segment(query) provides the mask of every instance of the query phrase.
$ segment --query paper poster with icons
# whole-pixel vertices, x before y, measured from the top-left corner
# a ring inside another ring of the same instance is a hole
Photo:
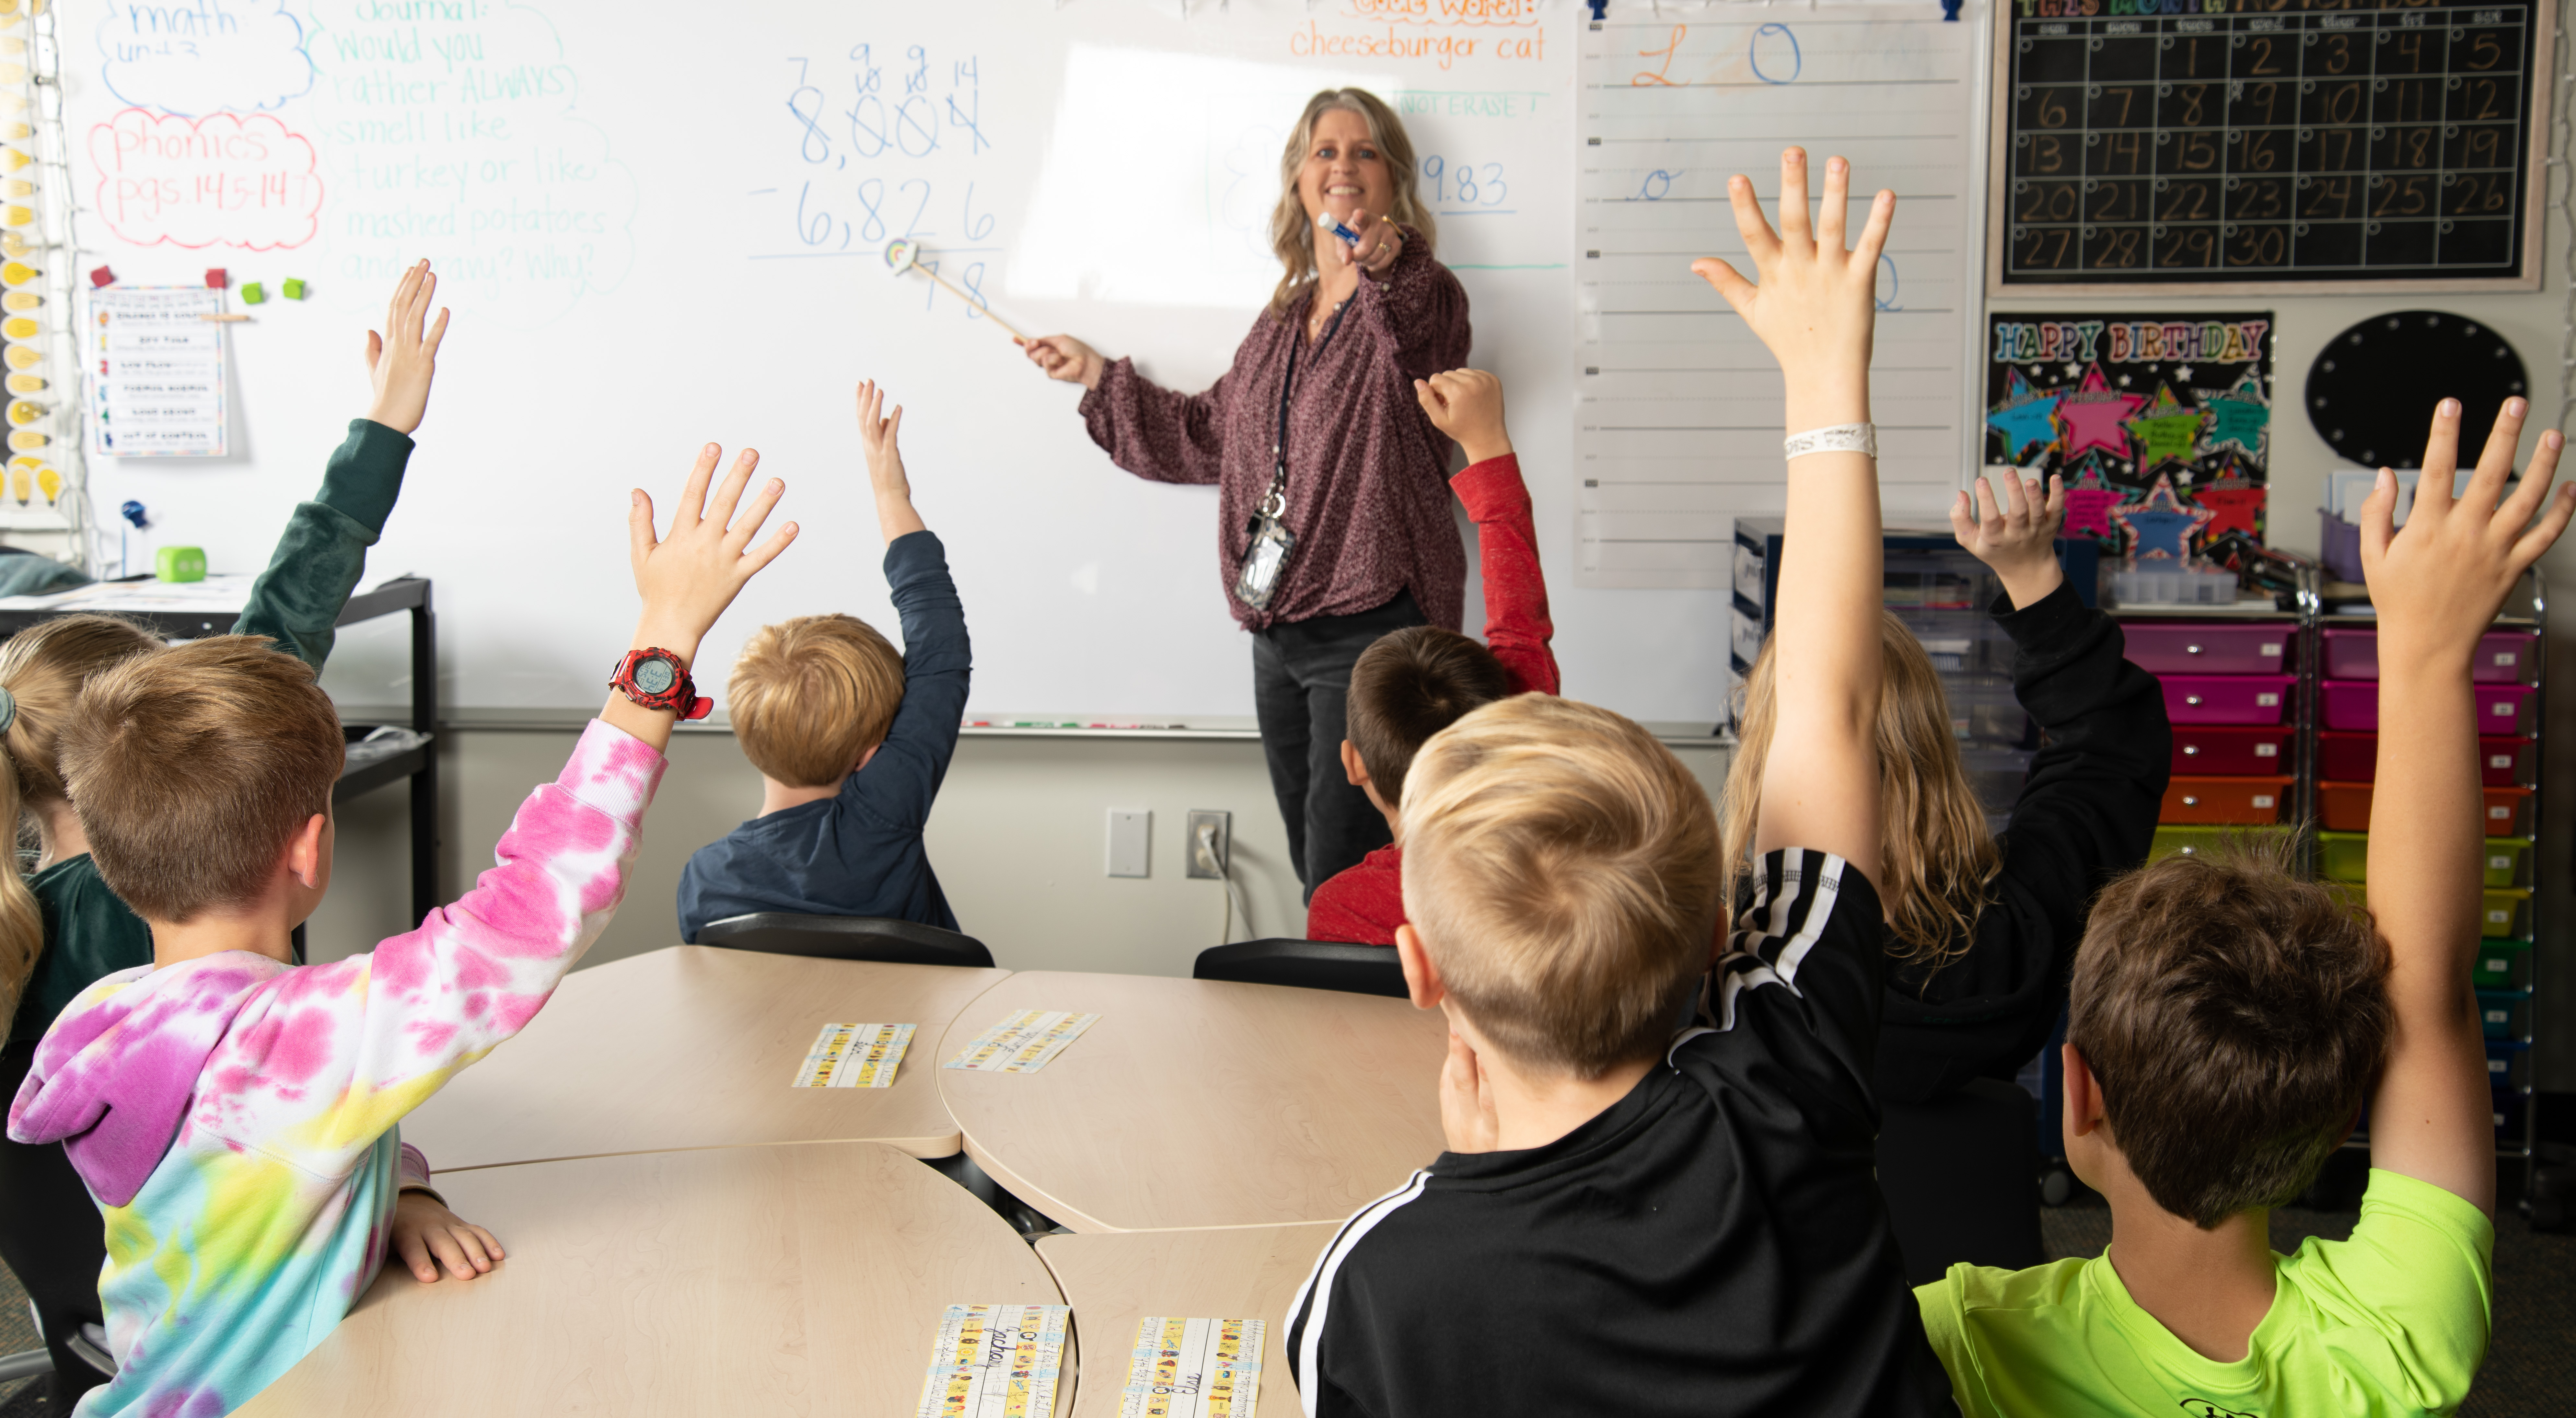
[[[122,457],[222,457],[226,452],[224,325],[200,317],[221,313],[223,292],[207,287],[108,287],[90,291],[83,344],[92,392],[88,417],[90,446],[96,455]]]
[[[950,1304],[939,1323],[931,1360],[916,1409],[916,1418],[1053,1418],[1071,1309],[1064,1305]]]
[[[1984,462],[1991,470],[2009,465],[2028,477],[2063,476],[2066,489],[2066,535],[2091,535],[2108,551],[2151,562],[2190,558],[2213,537],[2233,530],[2264,539],[2273,407],[2273,318],[2270,311],[2131,315],[1995,314],[1988,321]]]
[[[797,1088],[890,1088],[917,1026],[911,1023],[828,1023],[823,1026],[798,1071],[793,1086]]]
[[[942,1066],[956,1070],[1028,1073],[1042,1069],[1101,1017],[1097,1014],[1027,1010],[1015,1014],[979,1034],[958,1057]]]
[[[1120,1418],[1243,1418],[1256,1412],[1265,1332],[1264,1320],[1148,1316],[1139,1321],[1127,1382],[1121,1394]]]

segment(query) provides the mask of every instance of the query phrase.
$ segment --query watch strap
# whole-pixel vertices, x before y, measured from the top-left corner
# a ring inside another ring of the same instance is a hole
[[[630,651],[617,662],[609,684],[640,708],[676,712],[683,721],[702,719],[712,711],[712,699],[697,696],[685,659],[675,653],[658,647],[648,646]],[[674,668],[676,679],[667,689],[658,693],[644,689],[635,682],[635,669],[640,662],[653,659],[663,660]]]

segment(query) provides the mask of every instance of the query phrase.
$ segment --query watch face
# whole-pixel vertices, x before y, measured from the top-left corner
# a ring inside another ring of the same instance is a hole
[[[648,695],[658,696],[669,692],[677,682],[677,673],[671,661],[657,657],[639,660],[633,667],[631,679],[638,690]]]
[[[2334,336],[2312,363],[2306,386],[2307,413],[2316,431],[2340,456],[2364,467],[2416,468],[2420,463],[2434,406],[2443,397],[2457,397],[2462,403],[2461,440],[2463,460],[2473,460],[2505,398],[2528,394],[2525,367],[2513,347],[2497,332],[2478,321],[2440,310],[2408,310],[2373,316]]]

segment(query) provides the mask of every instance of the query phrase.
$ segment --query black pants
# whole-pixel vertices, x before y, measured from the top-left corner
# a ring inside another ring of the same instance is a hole
[[[1291,856],[1309,901],[1316,887],[1393,839],[1384,819],[1362,790],[1348,782],[1340,761],[1351,672],[1359,655],[1383,635],[1427,621],[1409,592],[1400,592],[1392,601],[1368,611],[1275,625],[1252,634],[1256,711],[1270,777],[1287,829]]]
[[[43,1337],[56,1365],[51,1391],[57,1413],[67,1413],[79,1395],[107,1380],[69,1347],[83,1323],[104,1324],[98,1285],[105,1258],[101,1215],[60,1144],[24,1145],[0,1137],[0,1256],[34,1300]],[[0,1108],[15,1097],[32,1064],[35,1043],[29,1040],[0,1050]]]

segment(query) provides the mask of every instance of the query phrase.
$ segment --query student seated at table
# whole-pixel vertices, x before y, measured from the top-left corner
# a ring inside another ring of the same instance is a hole
[[[1886,771],[1882,812],[1882,878],[1896,963],[1888,982],[1873,1086],[1882,1102],[1923,1103],[1950,1095],[1978,1076],[2006,1080],[2045,1046],[2065,1004],[2066,983],[2090,902],[2111,877],[2144,862],[2159,817],[2171,763],[2171,730],[2158,680],[2125,659],[2122,631],[2106,613],[2084,605],[2064,576],[2052,546],[2063,517],[2063,480],[2052,478],[2044,498],[2038,482],[2007,475],[2001,498],[1986,481],[1956,497],[1950,517],[1959,544],[1995,572],[2003,590],[1986,612],[2011,640],[2016,703],[2046,733],[2012,805],[2008,830],[1996,835],[1965,772],[1944,686],[1923,646],[1896,615],[1881,614],[1883,693],[1877,735]],[[1747,843],[1776,714],[1773,650],[1767,645],[1745,681],[1739,748],[1729,768],[1722,821],[1728,843]]]
[[[684,868],[676,897],[681,939],[692,944],[709,922],[755,912],[896,918],[953,930],[959,926],[929,861],[922,833],[954,751],[969,690],[971,655],[965,619],[940,541],[915,511],[898,442],[901,407],[884,417],[884,393],[871,381],[858,386],[858,415],[879,525],[886,544],[883,566],[906,643],[901,653],[865,622],[845,614],[802,616],[764,627],[749,639],[728,680],[728,709],[736,739],[763,779],[760,813],[694,854]]]
[[[40,849],[32,876],[0,870],[0,1022],[15,1014],[0,1054],[0,1100],[16,1095],[31,1066],[38,1042],[59,1013],[96,980],[152,961],[150,929],[103,882],[66,791],[56,746],[85,682],[111,665],[164,646],[152,629],[114,615],[78,614],[48,620],[12,636],[0,650],[0,824],[33,820]],[[266,570],[253,581],[233,634],[268,636],[318,673],[334,645],[334,625],[394,507],[431,389],[448,314],[430,322],[438,281],[424,260],[403,273],[391,298],[383,332],[369,331],[365,354],[372,394],[363,417],[351,420],[313,498],[294,507]],[[106,1257],[95,1207],[61,1146],[0,1141],[0,1259],[25,1284],[54,1363],[48,1394],[58,1414],[107,1376],[84,1352],[104,1356],[104,1324],[97,1281]]]
[[[1758,823],[1761,887],[1711,971],[1725,882],[1714,811],[1694,777],[1643,728],[1610,712],[1550,696],[1523,695],[1479,707],[1422,746],[1403,792],[1406,921],[1396,946],[1415,1004],[1444,1010],[1451,1034],[1439,1092],[1448,1151],[1341,1227],[1291,1306],[1285,1349],[1310,1414],[1453,1413],[1913,1415],[1948,1410],[1946,1387],[1909,1296],[1872,1169],[1876,1110],[1867,1086],[1886,965],[1881,902],[1871,883],[1881,846],[1874,724],[1879,672],[1880,524],[1867,388],[1875,268],[1895,199],[1879,192],[1856,251],[1843,250],[1848,169],[1832,159],[1811,236],[1804,154],[1785,153],[1777,237],[1740,176],[1729,188],[1762,282],[1757,289],[1717,261],[1699,264],[1785,367],[1789,429],[1829,435],[1789,466],[1781,590],[1780,713]],[[1671,1024],[1696,992],[1699,1024],[1675,1034]]]
[[[2466,1396],[2490,1339],[2496,1153],[2486,1059],[2469,967],[2479,936],[2482,814],[2470,660],[2506,594],[2576,513],[2576,487],[2545,503],[2564,439],[2548,431],[2519,487],[2504,495],[2527,404],[2514,398],[2499,416],[2463,498],[2452,499],[2460,405],[2441,401],[2408,525],[2392,530],[2396,478],[2385,469],[2363,510],[2362,553],[2377,620],[2383,679],[2364,916],[2339,888],[2295,875],[2281,850],[2166,857],[2114,884],[2093,909],[2077,961],[2065,1058],[2069,1163],[2111,1203],[2112,1235],[2106,1254],[2009,1272],[1960,1264],[1916,1295],[1967,1418],[2001,1415],[2450,1413]],[[2358,1222],[2345,1242],[2309,1239],[2290,1257],[2269,1248],[2268,1213],[2302,1192],[2366,1106],[2372,1167]]]
[[[619,684],[560,776],[524,802],[474,891],[371,952],[320,966],[292,966],[291,933],[324,899],[334,858],[331,793],[344,759],[339,719],[309,667],[257,637],[221,636],[137,655],[93,677],[59,734],[64,776],[103,880],[151,926],[153,961],[93,983],[52,1023],[8,1115],[14,1141],[63,1144],[105,1217],[108,1261],[98,1280],[117,1375],[81,1400],[81,1415],[220,1415],[240,1406],[321,1342],[375,1277],[393,1232],[426,1227],[431,1252],[457,1255],[459,1276],[489,1269],[498,1245],[426,1195],[427,1165],[399,1140],[398,1122],[461,1069],[522,1029],[619,905],[676,714],[695,700],[686,669],[704,633],[751,575],[786,546],[794,526],[747,550],[782,489],[773,479],[733,518],[755,460],[746,454],[707,507],[717,449],[702,452],[666,539],[655,541],[650,500],[634,493],[629,528],[642,613]]]
[[[1350,736],[1339,747],[1344,772],[1397,831],[1405,775],[1422,743],[1475,706],[1524,692],[1559,693],[1560,681],[1528,494],[1506,428],[1501,383],[1491,373],[1460,369],[1416,381],[1417,398],[1435,426],[1462,446],[1470,464],[1450,482],[1479,531],[1480,562],[1486,609],[1485,644],[1437,626],[1416,626],[1384,636],[1361,654],[1351,674],[1347,713]],[[1403,917],[1400,843],[1378,849],[1318,887],[1309,903],[1306,933],[1313,940],[1392,946]]]

